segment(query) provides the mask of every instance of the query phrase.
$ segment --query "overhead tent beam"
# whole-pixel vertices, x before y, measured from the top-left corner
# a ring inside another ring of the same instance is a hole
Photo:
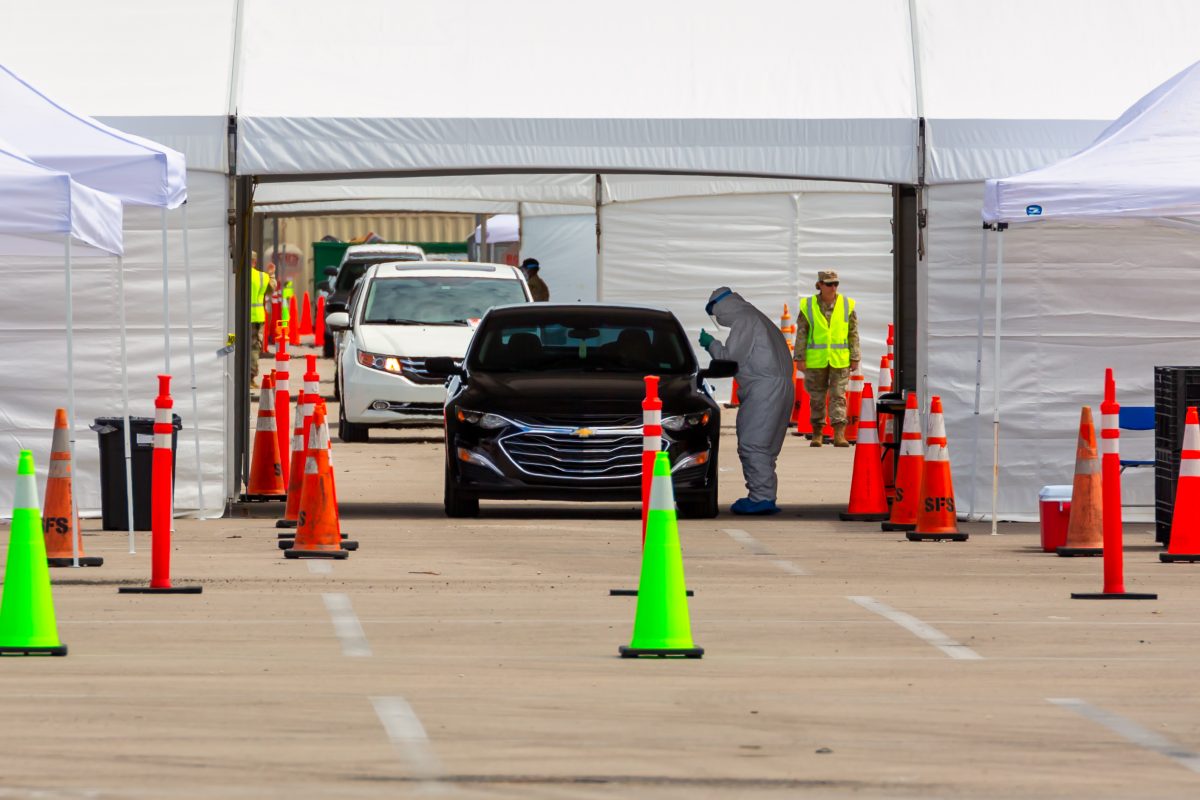
[[[589,174],[612,175],[653,175],[691,177],[736,178],[750,178],[780,180],[801,180],[859,184],[892,185],[885,182],[866,180],[862,178],[832,177],[808,174],[791,174],[733,171],[706,171],[634,168],[628,169],[601,168],[581,166],[569,167],[510,167],[499,166],[484,168],[413,170],[395,170],[359,172],[277,174],[255,174],[238,177],[252,177],[257,184],[378,179],[499,175],[584,175]]]

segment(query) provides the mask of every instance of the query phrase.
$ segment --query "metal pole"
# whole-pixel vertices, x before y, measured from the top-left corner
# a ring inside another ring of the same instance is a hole
[[[202,519],[205,510],[202,465],[200,446],[200,424],[198,408],[198,397],[193,318],[189,240],[189,230],[187,218],[187,203],[182,206],[183,238],[183,246],[188,342],[188,350],[190,370],[192,409],[198,496],[198,512],[197,517]]]
[[[69,447],[70,461],[73,471],[75,462],[75,402],[73,348],[73,301],[71,243],[71,236],[69,232],[64,238],[65,248],[65,278],[67,338],[66,356],[67,366],[67,376]],[[78,529],[79,520],[76,493],[72,486],[72,529],[75,533],[72,537],[72,567],[79,567],[78,541],[81,533]]]
[[[490,263],[491,261],[488,239],[488,215],[482,215],[480,226],[480,255],[479,259],[481,262]]]
[[[164,374],[170,374],[170,329],[168,251],[168,238],[166,208],[161,209],[162,253],[163,297],[164,355]]]
[[[973,420],[971,484],[967,520],[974,518],[975,508],[977,465],[978,459],[979,421],[981,402],[981,388],[985,287],[987,267],[987,236],[989,228],[985,224],[982,229],[980,264],[979,293],[977,320],[977,349]]]
[[[135,555],[134,513],[132,471],[131,426],[129,406],[129,393],[125,291],[123,257],[118,257],[118,308],[119,312],[121,377],[124,425],[123,435],[124,439],[124,459],[129,553]]]
[[[602,177],[598,172],[595,176],[595,195],[594,199],[595,219],[596,258],[595,275],[596,282],[595,291],[596,302],[602,301],[603,293],[603,254],[601,242],[602,228],[601,216],[603,188]]]
[[[1002,324],[1001,311],[1002,299],[1003,243],[1003,232],[1008,225],[1002,223],[997,226],[997,263],[995,293],[994,361],[993,396],[993,477],[991,535],[997,535],[999,465],[1000,399],[1001,365],[1000,361]]]

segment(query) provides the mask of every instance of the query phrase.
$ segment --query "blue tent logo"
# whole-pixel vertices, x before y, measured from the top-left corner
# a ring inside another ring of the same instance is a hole
[[[1042,206],[1034,204],[1026,207],[1025,212],[1027,216],[1041,216],[1043,211]]]

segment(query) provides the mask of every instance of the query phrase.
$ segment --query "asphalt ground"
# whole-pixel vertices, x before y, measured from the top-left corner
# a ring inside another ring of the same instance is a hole
[[[0,658],[0,798],[371,798],[421,796],[480,798],[1106,797],[1189,798],[1200,792],[1200,618],[1200,565],[1160,565],[1148,526],[1130,526],[1125,540],[1127,589],[1159,592],[1158,601],[1080,601],[1069,593],[1101,590],[1101,560],[1042,554],[1036,524],[961,525],[972,537],[965,543],[912,543],[871,523],[840,522],[854,452],[788,439],[780,464],[782,515],[680,522],[692,629],[702,660],[623,660],[616,649],[630,641],[636,599],[608,596],[609,588],[633,588],[639,571],[639,522],[635,506],[485,502],[480,519],[448,520],[441,510],[442,453],[439,428],[378,432],[368,444],[334,446],[343,527],[362,547],[345,561],[288,561],[276,547],[278,504],[238,506],[226,520],[177,520],[172,573],[175,585],[203,585],[202,595],[118,595],[117,587],[148,582],[150,538],[140,533],[132,556],[124,535],[84,521],[86,551],[106,558],[103,568],[52,570],[57,620],[68,658]],[[721,462],[723,510],[742,490],[728,413]]]

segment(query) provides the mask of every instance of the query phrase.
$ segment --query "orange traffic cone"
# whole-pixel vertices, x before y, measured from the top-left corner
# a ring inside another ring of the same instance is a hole
[[[319,375],[316,368],[317,355],[309,353],[306,357],[307,363],[307,370],[303,377],[302,387],[297,397],[296,422],[293,433],[291,462],[288,483],[288,494],[284,517],[276,522],[276,528],[297,528],[302,493],[304,469],[316,400],[319,396]],[[294,533],[278,534],[278,539],[294,539]]]
[[[274,412],[274,373],[263,377],[251,467],[246,492],[239,498],[244,502],[257,501],[285,500],[287,493],[283,470],[280,458],[276,433],[276,418]]]
[[[341,537],[336,499],[333,492],[332,471],[329,462],[328,433],[323,402],[317,402],[304,469],[304,482],[296,538],[293,546],[284,550],[285,557],[290,559],[307,557],[345,559],[349,554],[347,544],[357,548],[357,542],[344,542]]]
[[[1103,552],[1103,513],[1101,468],[1091,408],[1082,406],[1072,494],[1072,502],[1069,514],[1067,536],[1064,545],[1057,548],[1056,553],[1060,556],[1101,556]]]
[[[1195,562],[1200,559],[1200,418],[1195,407],[1188,407],[1173,513],[1167,552],[1159,554],[1160,561],[1167,563],[1181,561]]]
[[[811,437],[812,433],[810,402],[810,397],[805,388],[805,377],[803,372],[795,370],[795,396],[792,419],[796,427],[793,432],[793,436],[806,436]]]
[[[289,296],[287,303],[288,313],[285,322],[287,329],[287,338],[290,345],[299,346],[299,314],[295,294]]]
[[[911,391],[907,394],[896,480],[896,499],[892,505],[889,520],[880,524],[883,531],[910,531],[916,528],[924,460],[920,419],[916,394]]]
[[[845,438],[853,444],[857,438],[858,419],[861,412],[863,385],[865,379],[860,366],[850,377],[848,385],[847,400],[847,425],[845,431]]]
[[[796,327],[792,320],[788,305],[785,302],[779,325],[780,330],[783,334],[789,345],[789,349],[794,351],[794,336],[796,332]]]
[[[839,513],[840,520],[881,521],[888,519],[888,505],[884,494],[880,463],[880,445],[877,437],[874,396],[870,382],[864,385],[858,444],[855,453],[850,497],[847,511]]]
[[[725,408],[735,408],[739,406],[738,389],[738,383],[735,377],[732,382],[732,388],[729,402],[725,403]]]
[[[890,503],[895,497],[895,448],[886,446],[895,444],[894,415],[888,413],[879,425],[881,443],[884,445],[882,471],[884,479],[884,487],[886,496]],[[893,392],[893,375],[891,365],[891,355],[886,355],[881,358],[879,385],[880,396]]]
[[[302,298],[301,314],[299,322],[299,335],[306,336],[313,334],[311,306],[311,302],[309,294],[306,289]]]
[[[950,540],[955,541],[966,541],[969,534],[958,531],[952,476],[941,399],[936,395],[931,397],[929,428],[925,451],[919,503],[915,530],[908,532],[907,538],[912,541]]]
[[[74,511],[72,488],[72,465],[70,455],[67,409],[56,409],[48,477],[42,519],[47,560],[50,567],[69,567],[74,565],[77,556],[79,566],[102,566],[103,557],[85,557],[79,521]]]

